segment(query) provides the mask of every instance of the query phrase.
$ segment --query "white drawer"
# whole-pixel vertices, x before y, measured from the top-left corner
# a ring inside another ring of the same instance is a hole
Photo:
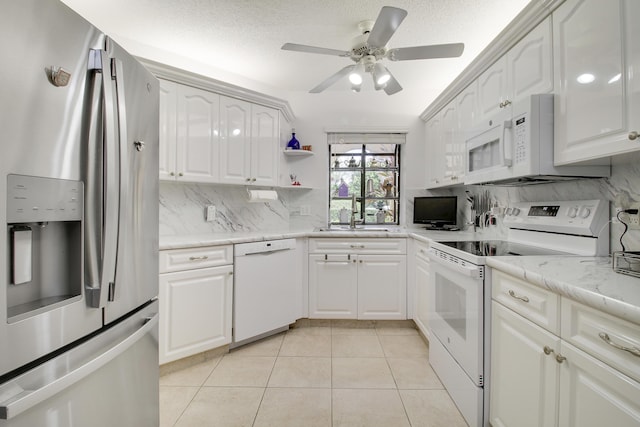
[[[497,270],[493,268],[492,273],[492,298],[540,326],[553,333],[558,336],[560,332],[559,318],[560,300],[559,295]]]
[[[429,262],[430,260],[427,255],[427,253],[429,248],[429,244],[425,242],[414,240],[415,255],[416,257],[426,261]]]
[[[229,264],[233,264],[233,245],[216,246],[181,249],[176,249],[160,251],[159,256],[159,273],[165,273],[225,265]]]
[[[561,338],[636,380],[640,382],[640,326],[622,319],[618,318],[566,298],[562,298]],[[623,347],[629,350],[622,349],[617,347]],[[632,354],[637,351],[637,355]]]
[[[309,253],[350,253],[373,254],[406,254],[406,239],[390,238],[314,238],[309,240]]]

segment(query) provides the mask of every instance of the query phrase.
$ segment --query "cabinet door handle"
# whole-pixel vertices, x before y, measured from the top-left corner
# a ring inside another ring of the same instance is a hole
[[[514,291],[513,290],[509,290],[508,293],[511,297],[522,301],[526,303],[527,303],[530,301],[528,297],[516,295]]]
[[[206,255],[202,256],[195,257],[193,256],[189,257],[189,260],[194,261],[200,260],[204,260],[208,259],[208,256]]]
[[[599,332],[599,337],[608,344],[613,347],[620,350],[628,352],[637,357],[640,357],[640,349],[634,346],[635,347],[627,347],[616,343],[612,341],[607,333],[601,332],[600,334]]]
[[[628,139],[633,141],[634,140],[635,140],[640,136],[638,132],[637,131],[633,131],[628,134]]]
[[[565,357],[560,354],[556,354],[555,358],[557,362],[561,364],[562,363],[566,360],[566,357]]]
[[[178,172],[178,176],[181,177],[184,175],[181,171],[179,174]]]
[[[543,350],[546,355],[548,355],[555,352],[554,351],[554,350],[548,346],[544,346]]]
[[[175,172],[170,172],[169,176],[170,175],[171,176],[175,176]]]

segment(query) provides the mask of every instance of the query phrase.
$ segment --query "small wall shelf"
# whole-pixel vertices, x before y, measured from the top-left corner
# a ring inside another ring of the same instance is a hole
[[[311,151],[299,149],[283,149],[284,154],[288,156],[313,156],[315,153]]]

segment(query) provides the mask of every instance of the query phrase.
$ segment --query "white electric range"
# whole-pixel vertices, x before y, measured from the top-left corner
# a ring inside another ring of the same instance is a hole
[[[429,325],[431,334],[429,361],[470,427],[488,426],[489,404],[490,334],[491,280],[485,266],[485,258],[491,256],[536,256],[573,255],[592,256],[609,254],[609,233],[603,231],[608,223],[609,205],[606,200],[583,200],[579,201],[527,202],[517,203],[505,211],[504,224],[509,228],[507,240],[432,242],[428,255],[432,262],[428,298]]]

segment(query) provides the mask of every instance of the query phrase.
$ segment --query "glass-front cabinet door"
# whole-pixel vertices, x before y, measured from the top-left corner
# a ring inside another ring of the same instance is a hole
[[[376,224],[399,224],[399,202],[400,170],[399,157],[400,145],[396,144],[338,144],[330,145],[330,193],[329,214],[330,224],[349,225],[353,214],[356,223],[365,225]]]

